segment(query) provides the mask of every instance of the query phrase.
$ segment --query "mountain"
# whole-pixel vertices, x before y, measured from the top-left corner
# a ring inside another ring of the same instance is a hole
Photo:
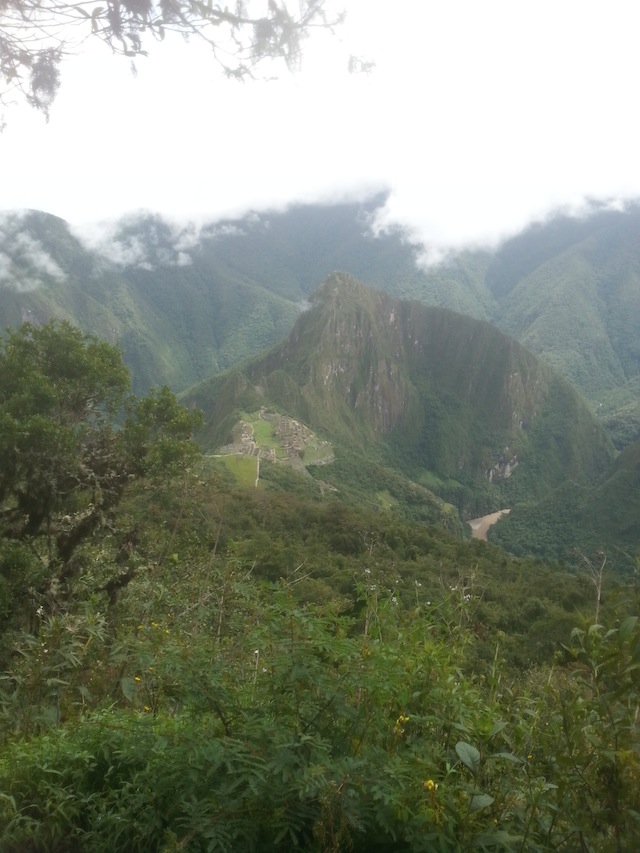
[[[376,239],[368,226],[382,199],[378,197],[369,202],[297,207],[283,213],[252,214],[244,218],[205,225],[200,230],[174,227],[153,214],[125,219],[90,244],[77,238],[62,219],[36,210],[0,216],[0,330],[27,320],[40,323],[51,317],[66,319],[109,340],[119,340],[137,391],[164,383],[177,391],[225,369],[286,337],[309,294],[334,268],[350,269],[380,287],[385,280],[418,284],[423,276],[415,265],[414,252],[399,233]]]
[[[553,254],[548,249],[537,257],[535,267],[517,278],[512,272],[512,287],[501,303],[501,326],[561,371],[593,400],[606,391],[622,385],[640,374],[640,254],[638,243],[640,224],[640,208],[635,207],[623,213],[614,211],[603,212],[582,223],[560,218],[545,227],[539,226],[511,243],[523,243],[525,238],[543,240],[549,246],[551,233],[565,232],[566,238]],[[507,245],[502,248],[505,266],[514,245]],[[487,275],[491,282],[491,267]]]
[[[212,447],[225,443],[242,412],[273,409],[300,420],[335,445],[337,461],[355,454],[368,463],[399,472],[411,481],[435,492],[469,516],[517,500],[537,498],[570,479],[583,484],[606,469],[611,459],[611,447],[583,401],[570,385],[530,352],[489,324],[445,309],[395,299],[344,274],[333,274],[313,296],[310,309],[300,316],[287,340],[243,366],[193,388],[185,398],[203,409],[208,422],[202,439]],[[331,465],[322,467],[321,479],[331,479]]]
[[[399,298],[412,298],[492,322],[548,362],[595,402],[640,375],[640,245],[637,239],[640,228],[640,204],[621,211],[594,207],[582,218],[560,215],[532,225],[493,251],[454,251],[443,264],[419,266],[420,248],[395,231],[372,237],[371,226],[385,198],[381,195],[361,204],[296,206],[279,213],[267,213],[227,225],[229,236],[202,244],[202,252],[214,253],[232,268],[250,275],[264,287],[299,301],[305,299],[328,274],[340,269]]]
[[[67,320],[112,342],[119,341],[136,390],[144,393],[150,386],[167,384],[176,391],[225,368],[283,338],[300,310],[293,302],[219,266],[204,264],[181,251],[168,224],[152,217],[135,221],[135,226],[123,223],[108,245],[110,257],[89,248],[77,239],[63,220],[33,210],[24,214],[6,215],[0,221],[0,329],[27,321],[41,323],[52,317]]]
[[[453,252],[443,264],[419,266],[420,249],[395,231],[373,238],[370,227],[385,197],[377,197],[365,203],[324,206],[298,206],[281,213],[268,213],[228,225],[235,233],[203,245],[203,252],[214,252],[232,268],[254,276],[261,285],[300,301],[308,297],[319,281],[338,268],[399,298],[410,298],[490,321],[551,365],[585,395],[620,448],[640,437],[640,252],[640,204],[621,211],[594,207],[583,218],[559,215],[529,227],[494,250]]]
[[[342,270],[397,297],[444,307],[493,323],[550,364],[585,395],[619,449],[640,438],[640,245],[636,238],[640,224],[640,205],[614,211],[595,206],[582,218],[559,215],[531,226],[493,251],[454,251],[444,263],[426,267],[418,263],[421,250],[398,231],[377,234],[374,221],[386,198],[378,195],[366,201],[324,205],[298,205],[281,212],[265,212],[195,228],[173,226],[152,215],[122,221],[92,250],[75,238],[62,220],[40,213],[6,216],[0,222],[0,327],[53,316],[63,317],[112,340],[119,338],[137,390],[165,382],[177,391],[238,363],[286,337],[313,290],[334,270]]]

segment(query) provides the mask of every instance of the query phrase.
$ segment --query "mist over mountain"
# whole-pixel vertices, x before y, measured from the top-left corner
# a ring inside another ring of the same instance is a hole
[[[0,224],[0,327],[15,326],[26,320],[39,324],[51,317],[67,319],[83,329],[120,344],[136,390],[143,392],[153,385],[166,384],[177,390],[231,365],[284,337],[299,311],[295,303],[256,284],[251,278],[229,270],[222,264],[201,262],[198,253],[192,260],[176,242],[176,235],[163,221],[150,218],[127,224],[99,251],[88,249],[60,219],[36,211],[4,218]],[[28,246],[30,252],[17,253],[16,247]]]
[[[640,438],[637,382],[640,376],[640,245],[636,238],[640,224],[640,206],[614,210],[594,206],[591,215],[579,218],[562,215],[532,226],[493,251],[459,251],[437,266],[420,266],[421,247],[407,242],[400,231],[373,235],[372,224],[385,198],[379,195],[364,203],[296,206],[282,213],[258,212],[239,220],[181,227],[150,215],[127,219],[81,242],[61,220],[38,212],[4,216],[0,225],[0,326],[14,325],[28,318],[64,317],[111,340],[120,340],[137,389],[165,382],[177,391],[229,367],[284,338],[312,292],[333,270],[342,270],[389,294],[447,308],[492,322],[553,366],[588,398],[619,447]]]

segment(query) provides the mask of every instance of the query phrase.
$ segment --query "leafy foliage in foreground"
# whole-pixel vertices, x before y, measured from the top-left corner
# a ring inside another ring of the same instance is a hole
[[[300,604],[290,582],[262,588],[239,563],[218,564],[182,566],[183,577],[172,595],[165,576],[145,585],[145,601],[129,601],[114,631],[98,613],[57,614],[42,621],[39,638],[23,638],[20,658],[5,678],[2,694],[5,745],[0,762],[0,841],[4,851],[283,850],[505,850],[625,850],[639,835],[637,706],[640,629],[632,616],[608,632],[599,626],[576,630],[568,644],[569,667],[538,669],[520,678],[506,678],[498,649],[483,673],[468,669],[473,639],[462,619],[452,624],[439,609],[399,606],[394,596],[361,584],[359,616],[344,616],[335,602],[319,606]],[[466,603],[452,599],[449,614],[460,615]],[[137,625],[124,617],[129,606],[139,610]]]
[[[202,480],[187,478],[166,489],[140,490],[121,505],[110,531],[101,530],[83,546],[88,570],[71,581],[70,596],[33,615],[34,630],[13,632],[0,689],[0,847],[10,853],[21,851],[319,850],[619,850],[617,838],[636,838],[638,744],[635,718],[640,637],[629,596],[616,617],[614,590],[607,589],[601,616],[617,628],[588,627],[594,596],[590,582],[529,561],[514,561],[488,544],[455,540],[442,531],[409,524],[384,513],[366,513],[328,499],[312,500],[273,491],[239,493]],[[138,533],[120,570],[133,569],[131,580],[114,599],[103,587],[135,520]]]
[[[68,579],[80,573],[79,547],[100,527],[104,526],[132,483],[144,477],[153,480],[173,474],[195,458],[197,450],[190,437],[200,418],[180,407],[167,387],[153,392],[139,400],[129,392],[129,376],[117,348],[65,323],[50,322],[41,327],[25,324],[0,341],[0,611],[5,619],[27,593],[32,599],[46,594],[54,599]]]
[[[114,53],[129,57],[147,56],[149,44],[163,42],[167,33],[180,33],[183,38],[203,42],[227,78],[242,80],[254,75],[256,66],[265,59],[282,60],[290,70],[300,63],[303,41],[317,28],[333,29],[342,19],[327,16],[323,0],[302,0],[293,14],[284,1],[272,0],[254,17],[251,5],[240,3],[231,9],[217,4],[148,2],[141,4],[130,1],[88,9],[53,0],[44,4],[30,0],[6,0],[2,6],[2,29],[0,39],[0,79],[3,83],[0,101],[3,105],[6,97],[5,86],[14,96],[17,92],[32,106],[48,115],[60,85],[60,64],[90,36],[106,43]],[[74,28],[83,30],[80,41],[71,37]],[[351,60],[354,68],[364,64],[353,56]]]

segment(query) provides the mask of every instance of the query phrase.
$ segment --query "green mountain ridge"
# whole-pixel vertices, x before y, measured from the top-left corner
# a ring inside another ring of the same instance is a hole
[[[298,305],[249,281],[193,263],[181,267],[173,247],[170,228],[161,222],[143,220],[135,229],[136,247],[142,259],[130,266],[120,265],[83,246],[61,219],[34,211],[6,217],[0,223],[0,258],[6,258],[0,289],[0,327],[15,327],[25,320],[40,324],[51,318],[68,320],[84,330],[120,344],[136,390],[143,392],[153,385],[166,384],[178,391],[206,376],[226,368],[250,354],[258,352],[284,336],[300,311]],[[126,230],[117,236],[122,257],[133,257]]]
[[[0,327],[32,318],[40,323],[51,316],[67,319],[110,340],[120,340],[137,390],[167,382],[176,392],[244,360],[286,337],[311,292],[338,268],[396,297],[413,299],[490,321],[538,355],[573,383],[589,400],[619,447],[639,438],[640,400],[635,382],[640,375],[640,250],[636,237],[640,223],[640,205],[620,211],[594,206],[583,218],[560,215],[531,226],[493,251],[475,250],[452,253],[445,263],[427,268],[417,265],[421,247],[406,241],[401,231],[372,235],[371,224],[386,198],[381,194],[366,201],[326,205],[299,205],[278,213],[268,211],[201,227],[199,232],[178,229],[151,215],[122,221],[97,253],[77,241],[63,221],[39,212],[5,215],[0,225],[1,284],[0,289]],[[45,263],[33,276],[32,259],[43,252],[55,266]]]
[[[26,319],[39,324],[54,315],[120,344],[137,392],[165,383],[178,392],[280,344],[294,327],[313,290],[333,269],[343,269],[392,296],[411,299],[492,322],[538,355],[582,391],[619,450],[640,441],[640,252],[636,238],[640,217],[640,205],[612,211],[595,206],[588,217],[557,216],[530,227],[492,252],[478,250],[453,253],[445,263],[424,269],[416,264],[419,247],[406,242],[400,231],[373,237],[369,226],[385,198],[381,196],[359,203],[295,206],[281,213],[266,212],[181,232],[153,215],[123,221],[101,251],[87,249],[62,220],[44,213],[5,214],[0,221],[0,326],[16,326]],[[506,480],[513,493],[503,495],[509,504],[529,500],[527,513],[520,509],[493,529],[496,538],[510,526],[537,528],[524,552],[555,554],[568,550],[544,541],[542,518],[565,518],[565,528],[590,543],[593,513],[613,532],[597,541],[614,543],[619,523],[631,531],[624,542],[629,552],[640,539],[635,521],[627,512],[633,501],[612,500],[607,507],[587,490],[578,498],[554,503],[551,496],[564,494],[565,485],[537,470],[533,479],[549,485],[549,513],[532,505],[532,486],[513,487],[526,479],[522,465],[513,469],[513,438],[477,443],[471,463],[464,434],[479,427],[455,396],[431,396],[430,410],[414,403],[429,386],[428,377],[386,372],[392,347],[377,351],[375,370],[352,377],[339,416],[329,406],[323,414],[331,429],[341,429],[345,443],[376,446],[378,458],[354,463],[355,455],[335,460],[343,481],[363,477],[358,500],[386,475],[392,482],[391,498],[404,505],[416,491],[435,513],[431,490],[473,515],[505,505],[493,483],[487,492],[487,472],[517,471],[519,477]],[[553,414],[552,394],[547,403],[547,424],[556,419],[556,428],[545,437],[527,435],[549,459],[543,467],[552,472],[574,448],[584,447],[582,405],[572,402],[568,412]],[[270,373],[269,392],[305,422],[311,408],[297,378],[280,368]],[[249,410],[261,400],[246,377],[240,374],[223,377],[219,412],[232,412],[242,384]],[[459,454],[482,475],[472,483],[460,480],[455,463]],[[231,415],[227,414],[204,435],[210,443],[232,429]],[[471,386],[493,394],[486,371],[480,371]],[[424,422],[435,425],[417,446],[413,440]],[[552,524],[554,543],[562,525]],[[371,389],[380,386],[373,409]],[[631,489],[632,476],[618,480]],[[631,456],[624,454],[619,465],[626,466]],[[573,467],[584,465],[579,453]],[[398,427],[385,434],[386,423]],[[622,503],[620,519],[612,517]],[[556,400],[569,400],[558,390]],[[476,361],[488,358],[478,350]],[[369,329],[378,334],[380,322]]]
[[[212,447],[225,443],[240,411],[269,405],[305,423],[340,448],[344,457],[354,453],[385,468],[395,469],[417,485],[426,485],[469,517],[496,508],[501,501],[537,497],[570,478],[585,483],[605,469],[611,460],[611,449],[601,429],[575,391],[535,356],[487,323],[443,309],[394,299],[382,291],[375,291],[347,275],[335,273],[318,289],[307,312],[301,315],[286,341],[245,365],[190,390],[185,399],[202,408],[208,421],[202,439]],[[331,475],[323,468],[322,479]]]
[[[600,553],[610,555],[618,567],[630,571],[637,567],[637,559],[640,546],[640,441],[625,448],[610,467],[590,489],[570,480],[537,502],[518,505],[489,534],[490,540],[516,555],[531,554],[551,562],[561,560],[572,564],[584,556]]]

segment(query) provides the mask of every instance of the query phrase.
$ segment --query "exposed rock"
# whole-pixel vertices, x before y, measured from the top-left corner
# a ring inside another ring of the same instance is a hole
[[[508,479],[519,464],[517,455],[515,455],[508,460],[503,454],[494,465],[492,468],[487,471],[487,477],[490,483],[495,479]],[[507,452],[509,448],[505,448]]]

